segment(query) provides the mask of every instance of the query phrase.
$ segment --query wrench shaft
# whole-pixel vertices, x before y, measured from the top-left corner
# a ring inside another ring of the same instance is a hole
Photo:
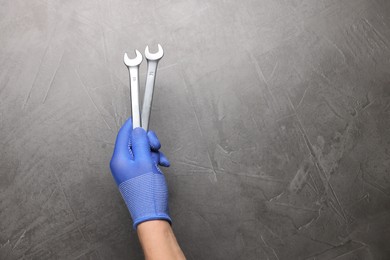
[[[158,61],[159,60],[148,60],[148,66],[146,82],[145,92],[142,109],[142,117],[141,115],[142,122],[142,126],[147,132],[148,130],[150,117],[153,98],[154,88],[156,76]]]
[[[139,79],[138,81],[139,76],[138,67],[129,67],[130,85],[130,91],[131,99],[132,111],[133,129],[138,128],[136,127],[141,127],[140,109],[139,98]]]

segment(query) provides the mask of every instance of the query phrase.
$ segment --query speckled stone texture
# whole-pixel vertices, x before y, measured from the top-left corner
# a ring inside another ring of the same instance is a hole
[[[164,47],[165,56],[159,65],[150,128],[156,131],[173,166],[164,170],[169,188],[171,217],[177,238],[188,259],[340,259],[390,259],[390,0],[259,0],[223,1],[188,0],[136,1],[114,0],[78,1],[42,0],[38,1],[0,0],[0,259],[142,259],[143,255],[128,212],[109,170],[109,162],[118,128],[130,114],[128,71],[123,62],[123,52],[142,51],[148,43],[154,52],[158,42]],[[141,88],[145,84],[146,62],[141,65]]]

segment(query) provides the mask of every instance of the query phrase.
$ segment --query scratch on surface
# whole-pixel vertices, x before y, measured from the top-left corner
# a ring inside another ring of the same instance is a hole
[[[51,193],[46,201],[42,204],[41,209],[41,211],[44,207],[50,200],[56,191],[57,189],[57,187],[55,187]]]
[[[309,170],[309,163],[310,162],[306,161],[298,168],[297,172],[291,181],[288,187],[288,190],[295,193],[301,192],[300,191],[307,183],[308,174]]]
[[[60,189],[64,197],[68,207],[69,207],[70,210],[72,214],[73,220],[75,223],[77,220],[76,215],[71,206],[68,198],[66,194],[63,186],[62,183],[57,175],[58,174],[54,174],[58,184],[58,186]]]
[[[189,162],[189,163],[194,165],[198,165],[198,162],[195,160],[191,160],[190,158],[186,157],[184,157],[184,161],[182,162]],[[207,168],[206,166],[205,168]]]
[[[30,99],[33,88],[38,77],[38,75],[41,69],[43,61],[45,57],[50,44],[50,42],[49,42],[42,57],[39,65],[38,70],[35,75],[34,79],[28,92],[28,94],[22,106],[22,110],[24,109],[29,100]]]
[[[282,117],[275,120],[275,122],[279,122],[292,117],[295,116],[295,113],[291,114],[290,114]]]
[[[54,35],[55,35],[56,29],[57,31],[58,22],[57,22],[54,29],[53,28],[53,32],[50,36],[49,40],[47,44],[43,55],[42,56],[37,73],[36,73],[33,81],[28,93],[27,97],[24,102],[22,106],[22,110],[24,109],[30,98],[32,91],[37,79],[38,75],[41,70],[42,65],[45,57],[46,57],[47,53],[48,50]]]
[[[355,60],[358,60],[357,54],[356,53],[352,48],[351,44],[349,43],[350,41],[349,42],[348,38],[345,39],[346,43],[345,45],[346,47],[349,51]],[[345,34],[348,35],[350,34]],[[351,37],[353,37],[352,35]]]
[[[317,196],[319,194],[315,187],[314,186],[309,183],[311,182],[307,182],[306,184],[312,191],[313,189],[313,193],[314,191]]]
[[[12,250],[16,248],[24,237],[27,230],[25,229],[24,231],[17,241],[12,249]]]
[[[329,203],[330,208],[332,208],[337,215],[339,215],[343,220],[344,218],[344,217],[342,213],[340,213],[340,212],[335,206],[331,200],[328,200],[328,205]]]
[[[281,193],[269,199],[268,202],[273,202],[271,201],[276,200],[280,198],[284,193],[285,192],[281,192]]]
[[[339,199],[332,186],[331,183],[328,182],[329,187],[332,194],[336,200],[337,204],[338,204],[344,219],[346,223],[348,222],[345,212],[345,211],[341,204]]]
[[[300,230],[304,228],[308,228],[311,224],[319,219],[320,215],[319,215],[315,217],[314,217],[311,219],[306,223],[298,227],[297,230]]]
[[[101,19],[97,20],[99,21],[99,27],[102,34],[103,41],[102,39],[103,45],[103,52],[106,65],[110,68],[108,59],[107,54],[107,49],[106,36],[104,31],[102,27],[102,25],[100,21],[101,21]],[[112,76],[111,79],[111,84],[113,84],[112,80]],[[111,76],[111,73],[110,74]]]
[[[90,253],[94,253],[95,251],[94,252],[92,248],[92,250],[89,248],[86,249],[82,251],[72,259],[82,259],[83,257],[87,257],[89,256],[85,256]]]
[[[159,72],[160,71],[173,67],[177,65],[179,63],[175,63],[173,64],[172,64],[165,66],[159,68]]]
[[[387,111],[388,108],[390,108],[390,102],[388,102],[388,103],[384,109],[383,110],[383,111]]]
[[[369,99],[368,92],[366,95],[366,102],[362,105],[361,110],[362,111],[363,111],[371,106],[372,106],[372,105],[376,100],[375,98],[372,100]]]
[[[372,30],[370,31],[373,31],[376,36],[378,37],[379,41],[381,41],[385,48],[388,49],[388,44],[385,39],[387,38],[383,36],[366,18],[362,18],[365,23],[369,25],[369,28],[370,26]]]
[[[212,170],[214,169],[207,167],[203,166],[193,163],[181,161],[177,161],[176,163],[185,165],[199,168],[203,169]]]
[[[218,142],[216,145],[219,150],[226,155],[230,156],[233,151],[228,151],[222,147]]]
[[[240,172],[242,173],[235,173],[224,170],[223,171],[221,170],[223,172],[229,174],[238,176],[249,177],[256,178],[261,180],[273,182],[280,183],[287,183],[289,182],[284,180],[278,179],[274,179],[264,176],[251,174]]]
[[[316,253],[305,259],[316,259],[316,257],[320,257],[320,259],[336,259],[342,256],[344,256],[356,251],[365,247],[367,247],[365,244],[361,243],[357,243],[354,241],[350,240],[343,244],[339,245],[335,245],[329,244],[331,247],[320,252]],[[322,240],[321,243],[325,243]],[[314,240],[310,238],[311,240],[316,241]]]
[[[372,105],[376,100],[375,99],[369,102],[369,103],[364,105],[361,110],[362,111],[363,111],[370,107],[371,105],[372,107]]]
[[[65,51],[63,51],[61,57],[54,73],[50,81],[49,86],[42,101],[42,104],[44,104],[47,98],[49,92],[53,84],[55,77],[62,62],[62,61],[64,54]]]
[[[99,27],[100,30],[102,35],[103,48],[103,52],[105,61],[106,67],[109,73],[110,79],[111,87],[114,86],[113,75],[112,71],[111,73],[111,67],[113,66],[110,66],[107,53],[107,42],[106,37],[102,24],[102,19],[98,19]],[[99,2],[98,4],[100,4]]]
[[[333,86],[333,85],[330,79],[322,72],[318,71],[312,63],[309,63],[310,66],[316,74],[323,78],[329,85]]]
[[[338,52],[342,55],[344,62],[344,63],[346,62],[346,58],[342,50],[332,41],[327,37],[324,35],[322,35],[326,41],[327,41],[336,48]]]
[[[0,257],[5,258],[5,257],[9,257],[11,252],[12,252],[12,250],[10,240],[6,240],[8,241],[3,244],[0,244]]]
[[[273,104],[276,104],[276,100],[271,91],[268,84],[267,80],[266,80],[264,75],[258,63],[253,55],[254,54],[249,53],[249,55],[255,67],[255,69],[260,80],[262,80],[265,84],[267,92],[269,93],[272,99]]]
[[[298,108],[300,106],[303,101],[304,98],[306,94],[310,87],[310,86],[306,88],[299,102],[298,101],[298,105],[295,107]]]
[[[330,104],[325,97],[324,100],[327,105],[334,114],[341,119],[345,120],[345,118],[338,113],[336,111]]]
[[[336,255],[334,259],[337,259],[344,256],[352,253],[356,251],[361,250],[361,249],[367,247],[363,245],[361,247],[354,249],[353,249],[349,251],[344,253],[337,256]]]
[[[301,207],[295,206],[290,204],[284,203],[273,202],[273,204],[281,206],[290,208],[295,209],[306,211],[314,212],[318,211],[316,209]]]
[[[305,144],[309,151],[312,157],[316,159],[316,160],[318,163],[318,159],[316,154],[312,146],[312,145],[309,140],[301,122],[298,116],[296,114],[298,124],[298,128],[300,131],[303,138],[305,142]],[[295,108],[294,111],[295,113]]]
[[[272,78],[274,73],[275,72],[277,67],[278,67],[279,63],[280,62],[277,62],[274,67],[270,75],[270,78]]]
[[[178,147],[171,152],[174,153],[181,151],[183,148],[183,146],[180,146]]]
[[[309,170],[309,173],[308,173],[311,180],[312,180],[313,184],[313,189],[317,192],[315,193],[319,194],[319,190],[316,183],[315,182],[313,177],[310,172]],[[309,185],[309,182],[308,183]]]
[[[386,192],[384,187],[382,187],[378,184],[369,182],[365,177],[365,175],[361,165],[360,166],[361,177],[363,181],[363,182],[367,183],[369,185],[373,188],[387,196],[390,196],[390,194]]]
[[[367,193],[366,194],[362,196],[357,200],[355,202],[351,203],[348,205],[347,206],[348,208],[352,208],[356,206],[358,204],[363,201],[366,201],[368,204],[370,200],[370,195],[371,194]]]
[[[95,103],[90,95],[88,90],[86,86],[82,80],[77,70],[75,68],[75,71],[76,73],[88,96],[95,109],[101,117],[105,123],[108,128],[108,129],[112,130],[111,128],[102,114]]]
[[[316,239],[308,235],[303,234],[299,234],[302,236],[306,238],[310,239],[310,240],[315,242],[318,243],[332,247],[332,248],[336,246],[335,245],[328,242],[322,240]]]
[[[261,239],[265,245],[267,247],[272,250],[273,253],[278,260],[279,260],[278,254],[277,256],[275,249],[274,251],[274,248],[270,247],[265,241],[262,235],[260,235],[261,237]]]

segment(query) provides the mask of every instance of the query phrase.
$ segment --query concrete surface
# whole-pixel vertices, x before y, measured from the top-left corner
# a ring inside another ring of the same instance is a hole
[[[169,185],[171,214],[176,235],[188,259],[390,259],[390,43],[390,1],[384,0],[287,0],[198,1],[194,0],[132,1],[117,0],[75,1],[41,1],[1,0],[0,23],[0,259],[142,259],[142,253],[128,213],[109,171],[109,163],[117,130],[130,114],[128,75],[122,60],[124,52],[162,44],[166,53],[158,72],[151,126],[159,135],[165,152],[172,162],[172,168],[164,169]],[[144,85],[146,65],[144,61],[141,76]]]

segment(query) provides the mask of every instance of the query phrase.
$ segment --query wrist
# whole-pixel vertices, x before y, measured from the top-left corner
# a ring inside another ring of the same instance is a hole
[[[137,227],[137,232],[138,234],[148,232],[146,233],[157,234],[164,234],[168,233],[168,231],[172,230],[171,227],[170,223],[168,221],[162,220],[156,219],[158,220],[149,220],[139,223]]]
[[[147,260],[162,259],[186,259],[178,244],[170,224],[166,221],[162,220],[152,220],[150,221],[146,221],[139,224],[137,230],[138,236],[146,258]]]

